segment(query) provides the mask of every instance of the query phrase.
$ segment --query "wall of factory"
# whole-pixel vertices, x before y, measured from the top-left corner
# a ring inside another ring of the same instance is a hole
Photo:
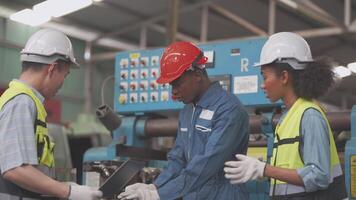
[[[21,71],[20,52],[30,35],[39,29],[27,26],[25,26],[11,21],[4,18],[0,18],[0,40],[3,41],[0,46],[0,87],[2,88],[7,87],[9,81],[18,77]],[[68,122],[76,120],[78,114],[84,111],[84,95],[85,65],[81,65],[80,69],[71,70],[70,74],[66,79],[64,84],[57,97],[61,101],[62,113],[62,122]],[[94,63],[92,89],[93,87],[92,98],[92,112],[94,113],[96,107],[101,103],[100,92],[100,86],[103,80],[108,76],[113,74],[114,70],[114,60],[105,62]],[[75,54],[79,60],[83,60],[85,42],[80,40],[71,38],[75,50]],[[105,98],[107,103],[112,106],[113,98],[113,80],[110,80],[106,86]],[[10,44],[5,46],[4,42]],[[102,50],[99,49],[94,51],[97,52]]]

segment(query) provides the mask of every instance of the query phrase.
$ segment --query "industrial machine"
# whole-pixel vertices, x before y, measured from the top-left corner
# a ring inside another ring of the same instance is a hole
[[[351,114],[351,139],[346,143],[345,150],[345,170],[346,184],[349,196],[349,199],[356,199],[356,106],[353,106]]]
[[[146,166],[138,176],[139,181],[150,183],[159,173],[161,168],[165,167],[167,149],[152,149],[152,140],[159,137],[175,136],[178,124],[177,115],[183,104],[172,100],[170,85],[160,85],[156,83],[159,73],[159,63],[163,48],[157,49],[117,53],[115,65],[115,90],[114,111],[106,106],[100,107],[97,113],[99,118],[112,133],[113,142],[106,147],[89,149],[85,154],[83,160],[84,164],[83,182],[88,185],[99,186],[121,163],[130,158],[140,159],[146,162]],[[208,58],[207,69],[210,79],[219,82],[225,90],[238,96],[242,103],[251,111],[250,126],[251,134],[264,133],[265,136],[254,138],[261,138],[251,142],[248,154],[259,157],[262,155],[266,161],[271,157],[273,142],[273,128],[278,120],[278,116],[274,111],[279,109],[281,104],[271,104],[259,88],[262,81],[259,68],[254,68],[253,64],[259,61],[259,55],[266,38],[250,38],[252,39],[227,41],[219,43],[199,45]],[[352,170],[353,181],[349,179],[348,185],[353,184],[351,191],[356,196],[356,158],[355,139],[351,139],[346,147],[346,157],[350,156],[350,160],[346,159],[346,170]],[[248,184],[251,199],[268,199],[268,181],[254,182]],[[336,120],[331,120],[331,126],[337,130],[348,130],[350,125],[350,112],[344,113],[334,113],[327,115]],[[354,120],[353,132],[355,130],[356,118]],[[356,133],[352,133],[353,137],[356,137]]]

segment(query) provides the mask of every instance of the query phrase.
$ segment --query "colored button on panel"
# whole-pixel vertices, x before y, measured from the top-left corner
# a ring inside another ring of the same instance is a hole
[[[119,98],[119,103],[121,104],[125,104],[127,100],[127,99],[126,95],[120,95]]]

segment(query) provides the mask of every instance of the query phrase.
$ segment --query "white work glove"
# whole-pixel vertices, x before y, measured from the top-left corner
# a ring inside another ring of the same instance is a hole
[[[99,200],[102,196],[102,192],[94,188],[89,187],[89,186],[76,185],[72,184],[74,185],[70,185],[70,193],[68,199],[71,200]]]
[[[156,187],[152,184],[136,183],[131,185],[130,185],[126,187],[125,186],[125,191],[134,190],[144,189],[149,190],[156,190]]]
[[[75,182],[62,182],[65,184],[69,186],[80,185]]]
[[[240,154],[236,154],[237,161],[229,161],[225,163],[225,167],[224,169],[226,178],[229,179],[231,184],[235,184],[244,183],[251,180],[254,180],[262,178],[264,174],[264,170],[266,165],[267,164],[255,158],[250,157]]]
[[[153,188],[155,189],[145,189],[129,190],[124,192],[119,195],[118,196],[117,198],[121,200],[160,200],[160,198],[158,194],[157,189]]]

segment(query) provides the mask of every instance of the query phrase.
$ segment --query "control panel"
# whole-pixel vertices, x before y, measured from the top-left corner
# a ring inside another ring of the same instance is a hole
[[[164,49],[164,48],[145,50],[118,53],[116,57],[115,70],[115,111],[119,113],[151,112],[177,110],[182,108],[184,104],[172,100],[171,95],[171,86],[168,84],[159,85],[156,81],[160,74],[160,57]],[[206,66],[208,74],[212,81],[218,81],[225,90],[238,96],[242,103],[246,106],[261,106],[270,104],[261,90],[260,85],[262,81],[259,68],[252,66],[259,61],[259,58],[261,49],[267,38],[254,38],[256,39],[239,40],[217,43],[198,45],[203,51],[208,58]]]

